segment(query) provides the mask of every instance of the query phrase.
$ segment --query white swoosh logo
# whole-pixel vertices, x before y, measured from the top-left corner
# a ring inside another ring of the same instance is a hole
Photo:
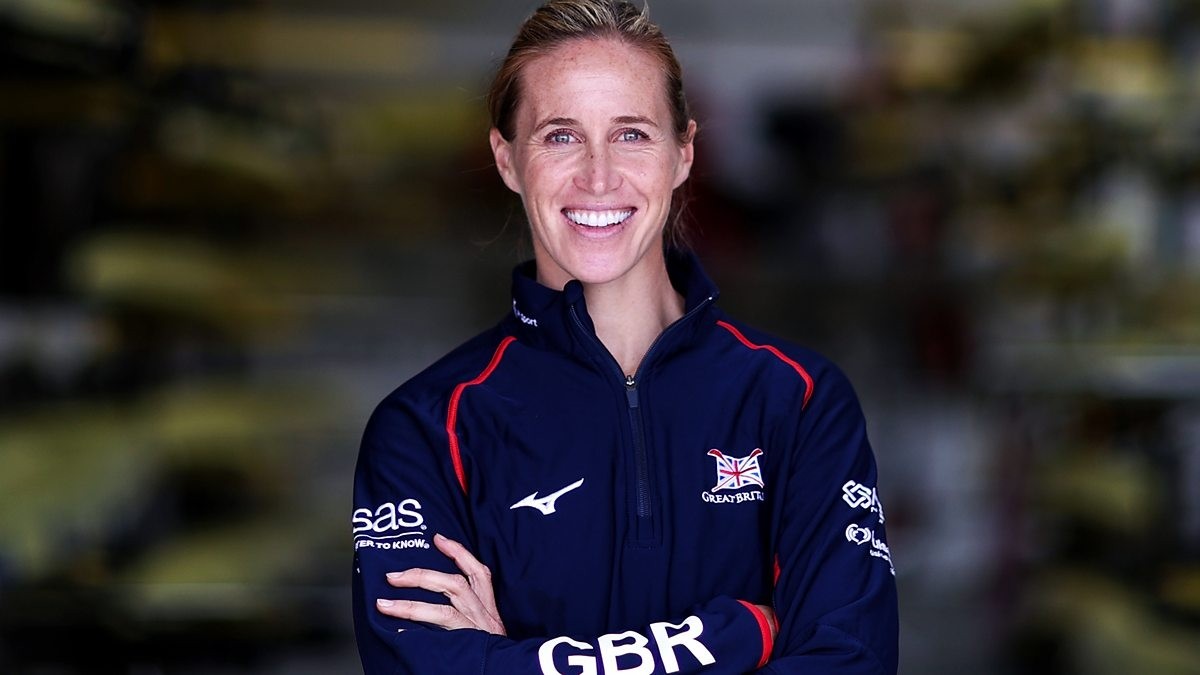
[[[509,510],[513,510],[519,507],[531,507],[536,509],[544,515],[549,515],[555,512],[555,503],[558,498],[571,491],[582,486],[584,482],[583,478],[555,492],[538,499],[536,491],[511,506]]]

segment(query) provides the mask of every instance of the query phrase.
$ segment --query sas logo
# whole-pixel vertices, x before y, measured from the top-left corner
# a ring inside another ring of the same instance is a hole
[[[421,505],[417,500],[409,498],[395,503],[385,503],[374,509],[362,508],[353,511],[352,520],[355,549],[364,548],[375,548],[384,550],[416,548],[428,549],[429,545],[422,532],[427,529],[421,510]]]
[[[707,455],[713,457],[716,462],[716,484],[709,491],[702,493],[703,501],[711,503],[738,503],[764,500],[762,490],[755,490],[727,495],[719,495],[714,493],[727,490],[738,490],[748,486],[764,487],[764,479],[758,458],[764,454],[762,448],[756,448],[746,457],[727,457],[719,450],[714,448],[708,451]]]

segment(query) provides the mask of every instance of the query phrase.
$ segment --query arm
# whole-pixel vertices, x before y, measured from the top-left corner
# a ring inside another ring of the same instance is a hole
[[[469,505],[447,457],[444,432],[413,404],[390,398],[372,417],[365,434],[356,473],[353,522],[355,539],[354,614],[357,639],[365,673],[453,673],[634,674],[707,672],[716,673],[745,673],[763,662],[770,649],[770,631],[761,611],[737,599],[717,598],[694,608],[688,615],[599,636],[542,636],[515,640],[476,629],[443,630],[435,625],[454,626],[465,625],[448,613],[425,623],[412,620],[412,610],[427,611],[426,605],[453,607],[465,615],[477,614],[462,603],[483,602],[480,584],[466,584],[474,592],[439,592],[453,578],[473,575],[445,553],[445,542],[432,539],[435,532],[458,541],[474,541]],[[405,571],[396,585],[389,584],[387,573]],[[377,608],[376,599],[392,600],[392,606]]]
[[[876,492],[876,469],[859,403],[847,379],[832,367],[817,381],[813,398],[800,417],[790,441],[795,453],[785,471],[788,483],[783,503],[777,506],[774,531],[778,571],[774,599],[780,626],[774,657],[763,673],[850,673],[891,674],[897,671],[898,616],[894,572],[884,530],[884,513]]]

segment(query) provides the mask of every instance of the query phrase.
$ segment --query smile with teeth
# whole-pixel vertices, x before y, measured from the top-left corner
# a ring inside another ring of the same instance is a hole
[[[633,214],[634,209],[607,210],[592,210],[564,209],[563,213],[571,221],[579,225],[592,228],[601,228],[611,226],[622,222]]]

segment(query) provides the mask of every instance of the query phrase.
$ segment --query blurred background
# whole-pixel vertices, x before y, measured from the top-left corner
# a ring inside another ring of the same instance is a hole
[[[371,408],[397,384],[506,312],[509,267],[529,254],[521,210],[491,168],[482,98],[489,75],[533,1],[234,0],[0,0],[0,673],[356,673],[349,612],[349,487],[360,433]],[[653,13],[677,48],[702,129],[690,191],[696,247],[723,290],[722,305],[741,319],[826,353],[848,372],[862,396],[879,464],[901,594],[903,673],[1200,673],[1200,4],[1187,0],[656,0]]]

